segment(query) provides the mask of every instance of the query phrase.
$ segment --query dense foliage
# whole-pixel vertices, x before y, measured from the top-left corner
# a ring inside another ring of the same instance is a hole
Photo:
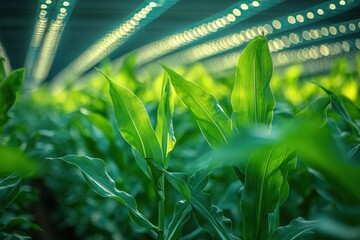
[[[26,239],[30,237],[48,239],[64,239],[65,233],[80,239],[211,239],[360,239],[360,161],[360,133],[359,88],[360,72],[352,73],[347,70],[346,60],[340,59],[332,73],[301,79],[301,66],[290,66],[286,72],[273,74],[271,55],[264,37],[258,37],[250,42],[239,58],[235,74],[215,79],[199,64],[175,71],[165,66],[159,77],[138,79],[134,73],[133,56],[129,56],[120,70],[112,69],[111,64],[104,64],[97,73],[70,85],[60,93],[45,85],[35,90],[18,92],[25,74],[23,69],[16,70],[7,76],[4,71],[0,71],[0,125],[1,173],[0,188],[0,238],[5,239]]]

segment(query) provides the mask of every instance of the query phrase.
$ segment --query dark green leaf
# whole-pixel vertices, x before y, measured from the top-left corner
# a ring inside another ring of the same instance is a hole
[[[286,146],[274,146],[261,149],[254,152],[253,153],[248,161],[245,172],[244,190],[241,199],[241,210],[244,218],[243,233],[243,239],[265,239],[269,236],[268,227],[269,222],[268,221],[269,214],[275,211],[277,206],[279,206],[284,202],[287,197],[289,188],[288,189],[287,179],[288,171],[294,168],[296,163],[294,159],[293,151],[289,150]]]
[[[208,142],[213,148],[215,148],[228,143],[232,135],[231,126],[231,121],[219,104],[215,97],[196,84],[186,80],[172,70],[164,66],[163,67],[164,69],[169,76],[171,83],[180,99],[189,109],[196,118],[198,122],[201,131]]]
[[[169,225],[165,238],[167,240],[173,240],[178,239],[178,238],[181,234],[183,226],[187,221],[189,218],[191,213],[191,209],[192,209],[190,204],[184,201],[179,201],[176,205],[174,210],[173,217]]]
[[[299,239],[297,238],[306,234],[313,233],[314,229],[319,225],[319,222],[315,220],[311,221],[306,221],[300,217],[293,220],[286,226],[279,227],[272,236],[271,239],[274,240],[292,240]]]
[[[24,81],[25,75],[25,69],[21,68],[23,69],[19,69],[15,70],[0,82],[0,127],[8,120],[7,113],[14,103],[16,98],[16,95],[20,89],[20,88]]]
[[[249,43],[241,54],[238,62],[237,69],[233,91],[231,97],[231,103],[233,108],[232,123],[234,129],[240,129],[248,127],[252,125],[256,127],[261,124],[263,124],[270,127],[273,116],[273,110],[275,106],[275,102],[273,94],[270,87],[270,82],[273,70],[273,66],[271,57],[266,40],[262,35],[254,39]]]
[[[125,87],[119,85],[106,76],[104,75],[110,83],[110,93],[112,101],[113,101],[115,117],[120,131],[125,140],[145,158],[149,158],[158,163],[163,163],[162,151],[154,130],[153,129],[150,123],[149,117],[143,104],[137,96]]]
[[[1,180],[0,181],[0,212],[2,211],[10,205],[16,198],[20,192],[21,186],[21,181],[19,177],[15,175],[11,175]]]
[[[211,172],[207,167],[203,168],[202,168],[195,172],[190,178],[190,185],[195,189],[202,192],[207,185],[210,177]]]
[[[88,120],[100,130],[101,130],[106,137],[110,140],[115,138],[114,135],[113,129],[111,123],[103,116],[94,112],[92,112],[86,109],[82,108],[80,111]]]
[[[155,226],[150,222],[138,211],[136,202],[133,196],[132,196],[126,192],[118,190],[115,186],[115,182],[108,174],[105,168],[105,163],[100,159],[96,158],[92,158],[85,156],[70,155],[60,158],[56,158],[77,166],[81,171],[87,183],[93,191],[103,197],[109,197],[115,199],[128,208],[130,217],[133,221],[139,225],[144,226],[156,231],[159,229]]]
[[[199,225],[205,229],[216,239],[236,239],[236,237],[232,235],[231,230],[231,220],[225,217],[220,209],[211,203],[210,195],[199,191],[195,189],[192,189],[192,198],[191,204],[193,208],[194,217]]]
[[[186,173],[180,172],[169,172],[163,168],[163,167],[158,164],[151,162],[149,162],[150,166],[152,166],[162,172],[167,180],[178,192],[182,194],[185,199],[189,202],[191,202],[191,193],[187,183],[188,183],[188,176]]]

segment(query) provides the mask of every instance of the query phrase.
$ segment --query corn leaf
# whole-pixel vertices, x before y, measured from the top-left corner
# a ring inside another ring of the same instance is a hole
[[[21,68],[23,69],[18,69],[14,71],[0,81],[0,128],[8,119],[7,113],[14,103],[16,98],[16,95],[20,89],[24,81],[25,75],[25,69]]]
[[[171,152],[175,145],[176,141],[173,128],[172,119],[174,111],[174,106],[172,90],[168,77],[165,73],[163,80],[161,95],[161,97],[158,109],[157,116],[156,134],[162,148],[163,153],[164,155],[163,157],[166,161],[167,159],[167,155]],[[166,162],[165,166],[167,165],[167,161]]]
[[[6,208],[15,200],[19,193],[21,188],[21,181],[19,177],[13,174],[13,175],[8,176],[5,178],[0,180],[0,212],[1,212]]]
[[[225,217],[221,209],[212,204],[209,194],[202,192],[192,188],[191,195],[192,196],[191,203],[193,210],[194,216],[198,224],[212,235],[214,239],[236,239],[236,237],[232,235],[231,230],[231,220]]]
[[[233,129],[241,129],[249,126],[253,126],[257,127],[260,124],[264,124],[270,127],[273,115],[273,110],[275,106],[275,102],[273,94],[270,88],[270,82],[273,70],[273,66],[271,57],[265,37],[259,36],[254,39],[249,43],[241,54],[238,63],[236,75],[231,100],[233,111],[232,119]]]
[[[176,204],[174,212],[173,217],[169,225],[165,238],[165,240],[171,240],[178,239],[181,234],[182,229],[184,224],[186,223],[189,218],[191,213],[191,209],[192,209],[190,204],[182,200],[183,201],[180,201]]]
[[[125,87],[119,85],[106,76],[104,74],[110,85],[110,93],[114,108],[115,117],[120,131],[125,140],[145,158],[149,158],[158,163],[163,163],[162,151],[158,140],[150,122],[149,117],[143,104],[137,96]]]
[[[273,235],[272,234],[271,240],[292,240],[299,239],[298,237],[311,233],[313,233],[313,230],[318,227],[319,223],[319,222],[315,220],[311,221],[306,221],[300,217],[291,221],[290,224],[278,228]]]
[[[149,161],[149,165],[154,168],[155,168],[163,173],[168,182],[181,194],[182,194],[185,199],[189,202],[191,202],[191,192],[189,187],[188,186],[188,176],[186,173],[180,172],[170,172],[165,169],[160,165]]]
[[[346,121],[357,136],[360,136],[360,131],[358,127],[352,119],[349,113],[345,107],[343,102],[341,98],[333,92],[321,86],[320,86],[328,95],[330,97],[330,101],[332,109],[344,120]]]
[[[231,121],[219,104],[215,97],[196,84],[186,80],[172,70],[164,66],[163,67],[170,78],[171,83],[180,99],[189,109],[196,118],[201,131],[209,144],[214,148],[227,144],[232,135],[231,126]]]
[[[118,201],[128,209],[129,215],[134,222],[139,225],[149,228],[153,230],[158,231],[158,227],[154,226],[149,220],[138,211],[136,202],[133,196],[132,196],[126,192],[117,189],[114,181],[108,174],[106,170],[104,161],[100,159],[96,158],[92,158],[85,156],[72,155],[68,155],[60,158],[55,158],[77,166],[80,170],[90,188],[98,194],[103,197],[107,197],[112,198]]]
[[[248,161],[245,172],[244,190],[241,199],[241,210],[244,218],[243,231],[243,238],[255,240],[258,239],[267,239],[269,234],[268,229],[269,224],[268,220],[269,214],[275,211],[277,207],[283,203],[287,197],[289,188],[287,182],[288,170],[295,168],[294,153],[285,146],[271,146],[253,152]]]
[[[327,120],[327,108],[330,102],[330,98],[328,97],[321,97],[323,98],[319,98],[314,101],[308,106],[297,114],[296,115],[294,119],[298,124],[302,125],[303,128],[307,128],[316,129],[323,127],[326,124]]]

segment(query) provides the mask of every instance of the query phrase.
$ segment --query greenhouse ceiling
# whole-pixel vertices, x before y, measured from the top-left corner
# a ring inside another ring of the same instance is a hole
[[[131,52],[136,52],[139,70],[159,61],[172,66],[185,65],[198,61],[202,62],[214,71],[225,70],[233,67],[240,51],[244,48],[244,44],[256,36],[263,34],[268,38],[275,64],[280,66],[295,62],[311,60],[351,53],[360,50],[360,35],[359,0],[313,1],[265,0],[261,1],[181,0],[126,1],[118,0],[88,1],[54,0],[27,1],[23,0],[11,1],[2,1],[0,24],[0,40],[13,68],[25,66],[31,70],[28,77],[36,82],[58,79],[66,75],[78,76],[90,70],[102,60],[108,58],[116,60]]]

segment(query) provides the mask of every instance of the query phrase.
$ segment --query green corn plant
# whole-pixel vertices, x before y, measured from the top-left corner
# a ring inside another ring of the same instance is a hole
[[[110,84],[110,94],[113,104],[114,114],[119,131],[123,137],[132,147],[136,162],[145,175],[151,181],[158,203],[158,221],[156,225],[150,222],[138,209],[135,198],[128,193],[116,187],[114,181],[108,174],[103,160],[86,156],[69,155],[58,159],[77,166],[82,173],[88,185],[100,196],[112,198],[118,201],[128,209],[130,218],[136,223],[157,233],[159,239],[174,239],[181,235],[182,226],[189,218],[192,213],[198,224],[216,238],[227,239],[235,239],[231,232],[230,220],[224,216],[221,210],[213,204],[209,195],[203,191],[208,182],[208,171],[199,171],[191,176],[184,172],[168,172],[168,166],[170,153],[174,147],[176,142],[173,131],[172,120],[174,109],[172,91],[168,75],[164,75],[160,101],[157,114],[157,122],[155,130],[151,126],[148,114],[141,100],[132,92],[104,75]],[[174,213],[169,225],[165,227],[165,205],[166,197],[165,186],[166,182],[179,192],[184,199],[176,203]],[[228,128],[230,132],[230,122]]]
[[[281,219],[281,209],[289,195],[290,188],[289,179],[297,169],[298,158],[309,167],[323,176],[339,194],[343,201],[354,204],[360,200],[360,193],[356,184],[359,180],[359,167],[342,161],[343,155],[334,149],[330,150],[326,147],[338,144],[332,135],[334,130],[329,127],[328,116],[335,116],[342,121],[352,138],[353,144],[347,153],[355,158],[359,151],[359,134],[358,125],[349,112],[349,108],[356,112],[356,107],[345,101],[330,90],[323,88],[325,95],[315,100],[298,113],[294,113],[286,120],[281,128],[273,122],[275,109],[275,100],[270,87],[273,69],[271,57],[265,37],[257,37],[250,42],[241,54],[237,66],[235,80],[231,95],[232,115],[227,115],[215,97],[199,85],[186,80],[170,68],[163,66],[165,73],[162,80],[161,93],[156,115],[156,124],[154,128],[150,120],[151,112],[147,110],[142,100],[133,92],[104,74],[110,87],[109,91],[113,113],[116,124],[115,128],[131,148],[134,160],[152,188],[157,209],[155,217],[151,216],[138,206],[136,196],[129,193],[121,184],[117,184],[116,179],[103,159],[80,155],[68,155],[57,159],[74,165],[79,169],[90,188],[102,197],[114,199],[127,209],[129,218],[138,225],[146,228],[156,239],[194,239],[199,232],[205,236],[215,239],[238,239],[232,232],[232,221],[226,217],[227,213],[215,203],[216,197],[208,193],[217,186],[209,181],[215,167],[220,168],[220,163],[232,166],[239,180],[235,186],[241,186],[240,197],[236,199],[241,214],[239,230],[241,239],[294,239],[315,231],[321,231],[323,224],[317,220],[305,220],[299,216],[293,217],[285,225]],[[173,172],[172,163],[176,160],[171,153],[182,147],[180,141],[176,142],[173,123],[174,113],[174,92],[178,96],[196,119],[199,130],[213,150],[203,155],[201,161],[194,160],[193,174],[189,174],[184,168]],[[81,115],[105,134],[108,139],[114,140],[116,136],[109,121],[82,108]],[[182,236],[184,225],[196,223],[196,227],[188,236]],[[118,166],[120,171],[127,171],[126,166]],[[170,195],[177,191],[177,197]],[[174,209],[170,214],[169,208]],[[105,159],[108,155],[100,157]]]
[[[324,155],[332,159],[332,166],[338,166],[341,171],[350,170],[346,164],[342,164],[335,158],[323,153],[324,149],[317,148],[318,144],[308,136],[315,136],[309,132],[322,128],[327,123],[326,114],[327,108],[331,102],[334,109],[357,132],[356,128],[336,96],[327,91],[329,97],[319,98],[294,117],[293,124],[299,130],[298,134],[305,129],[307,130],[303,137],[286,139],[290,142],[283,141],[279,143],[271,142],[257,149],[253,149],[246,160],[237,161],[234,167],[238,177],[244,184],[241,197],[240,204],[243,221],[241,234],[243,239],[294,239],[288,236],[298,236],[312,229],[316,225],[312,221],[301,224],[302,220],[296,220],[287,227],[279,227],[279,209],[288,197],[289,189],[288,176],[295,169],[297,160],[297,153],[304,156],[307,164],[333,179],[341,186],[345,188],[357,199],[359,192],[350,181],[356,180],[355,172],[359,172],[357,168],[353,170],[349,181],[342,179],[337,172],[325,166]],[[231,119],[225,114],[215,97],[196,84],[186,80],[169,68],[164,67],[170,78],[171,83],[179,97],[197,119],[199,128],[210,146],[217,149],[232,142],[232,139],[240,137],[240,145],[246,145],[247,138],[241,139],[247,129],[251,129],[258,134],[271,135],[272,122],[275,105],[274,97],[270,87],[270,82],[273,70],[272,61],[266,39],[261,36],[252,40],[241,54],[238,63],[231,101],[233,111]],[[283,234],[284,229],[289,229],[289,235]]]

